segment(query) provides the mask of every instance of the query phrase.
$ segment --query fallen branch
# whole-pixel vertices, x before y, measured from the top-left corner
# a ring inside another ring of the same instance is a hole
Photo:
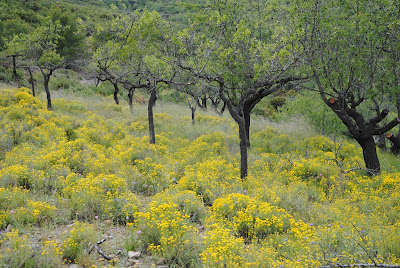
[[[350,168],[350,169],[346,171],[345,171],[343,168],[342,173],[346,174],[352,171],[359,170],[363,170],[369,172],[375,172],[375,170],[371,169],[356,167],[358,168]]]
[[[96,244],[92,245],[88,251],[89,255],[93,250],[93,249],[97,248],[95,247],[103,243],[107,240],[105,237],[104,239],[97,241]]]
[[[105,259],[109,261],[114,259],[117,255],[119,255],[122,251],[120,248],[117,252],[117,253],[112,256],[109,256],[105,254],[99,246],[100,244],[104,243],[107,239],[105,238],[103,239],[98,241],[93,245],[92,245],[88,251],[89,254],[95,249],[98,253],[99,254]]]

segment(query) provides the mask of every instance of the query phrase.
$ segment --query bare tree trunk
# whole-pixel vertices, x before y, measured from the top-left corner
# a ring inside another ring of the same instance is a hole
[[[364,139],[357,139],[357,141],[360,145],[362,147],[364,160],[368,171],[368,174],[371,176],[377,175],[380,171],[380,163],[377,155],[375,142],[372,136],[369,137]]]
[[[116,104],[119,105],[118,93],[119,91],[118,83],[113,83],[114,89],[114,94],[113,92],[114,99]]]
[[[47,101],[47,108],[48,110],[52,110],[51,95],[50,96],[49,84],[50,76],[52,75],[44,75],[44,88],[46,93]]]
[[[207,96],[206,95],[202,97],[202,105],[203,109],[207,109]]]
[[[245,109],[243,109],[243,116],[245,124],[246,135],[247,139],[247,143],[248,149],[250,146],[250,135],[249,137],[250,132],[251,116],[251,110]]]
[[[31,85],[32,89],[32,93],[34,97],[36,96],[35,91],[35,87],[34,80],[31,68],[30,67],[30,66],[27,68],[30,76],[29,81]]]
[[[153,86],[150,90],[150,97],[148,103],[148,114],[149,132],[150,144],[155,144],[155,132],[154,123],[153,108],[155,104],[157,98],[156,93],[156,88],[154,87]]]
[[[195,116],[196,106],[192,106],[191,108],[190,106],[191,112],[192,124],[195,125]]]
[[[396,136],[395,136],[391,133],[387,133],[386,136],[392,143],[392,147],[390,149],[392,154],[393,153],[395,155],[399,155],[400,153],[400,133]]]
[[[386,141],[385,134],[381,134],[380,136],[379,134],[378,144],[377,142],[378,149],[379,147],[382,151],[386,151],[387,150],[386,145]]]
[[[248,169],[248,140],[246,132],[245,121],[243,118],[240,122],[237,122],[239,126],[240,149],[241,165],[240,171],[240,175],[241,179],[245,179],[247,177]]]
[[[240,149],[240,176],[242,180],[246,179],[248,172],[248,138],[246,128],[246,123],[244,117],[244,113],[243,108],[235,106],[231,100],[225,96],[223,91],[224,87],[224,83],[220,83],[220,89],[219,94],[222,99],[227,106],[230,113],[232,117],[238,125],[239,129]]]
[[[16,82],[17,82],[17,78],[16,63],[16,59],[17,55],[12,55],[13,63],[13,76]]]
[[[133,89],[129,89],[128,94],[128,101],[131,113],[133,113],[133,94],[134,90]]]

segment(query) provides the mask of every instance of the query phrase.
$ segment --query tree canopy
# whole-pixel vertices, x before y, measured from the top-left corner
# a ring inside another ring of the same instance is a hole
[[[398,63],[395,58],[389,53],[398,42],[390,36],[395,32],[393,23],[397,20],[393,15],[398,7],[395,1],[348,1],[309,1],[298,6],[297,12],[303,16],[298,25],[305,31],[303,41],[304,47],[322,99],[336,114],[347,127],[351,135],[363,148],[366,167],[371,175],[380,172],[380,166],[376,151],[373,136],[383,134],[399,124],[399,118],[395,118],[389,113],[389,109],[394,107],[394,96],[399,95],[399,90],[395,83]]]

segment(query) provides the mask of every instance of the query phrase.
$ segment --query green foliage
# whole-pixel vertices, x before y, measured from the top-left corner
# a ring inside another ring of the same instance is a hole
[[[32,248],[28,245],[28,236],[20,233],[16,230],[11,230],[11,232],[7,233],[4,238],[2,236],[0,253],[2,257],[0,260],[0,264],[3,266],[15,267],[20,266],[29,267],[33,267],[35,266],[31,258],[33,252]],[[9,253],[3,257],[3,254],[6,254],[5,249],[9,249]]]
[[[273,118],[277,120],[288,120],[292,117],[299,116],[305,116],[310,122],[319,131],[324,135],[330,135],[334,136],[341,135],[347,130],[340,120],[332,110],[327,107],[318,94],[305,91],[298,93],[292,97],[288,99],[284,105],[279,108],[279,112],[273,114]]]
[[[88,52],[88,48],[85,41],[85,35],[84,28],[78,24],[76,16],[70,13],[62,12],[62,10],[58,8],[53,8],[50,12],[50,16],[53,23],[58,21],[61,25],[62,29],[60,32],[60,39],[57,44],[57,52],[60,56],[65,58],[71,65],[73,61],[81,60],[82,61],[87,56]]]
[[[84,255],[84,251],[87,245],[91,244],[96,243],[96,234],[93,226],[85,223],[79,222],[74,222],[73,229],[68,232],[65,236],[63,240],[62,256],[64,261],[69,262],[78,263],[82,263],[82,259]]]
[[[110,265],[88,255],[87,248],[100,239],[100,231],[115,231],[124,237],[127,249],[141,251],[151,263],[161,258],[170,267],[292,267],[303,266],[316,267],[334,263],[372,262],[400,264],[399,189],[398,159],[384,155],[385,172],[373,178],[363,175],[361,149],[345,141],[331,140],[325,136],[309,137],[295,135],[279,123],[280,128],[266,127],[266,121],[256,119],[253,125],[260,131],[251,132],[250,167],[247,181],[238,178],[239,153],[232,145],[238,141],[227,132],[238,129],[230,118],[205,115],[201,110],[194,127],[181,111],[182,107],[172,106],[170,114],[163,104],[154,108],[163,111],[155,114],[158,143],[150,145],[144,134],[148,129],[144,105],[137,104],[132,115],[124,105],[117,106],[95,98],[92,92],[109,95],[114,91],[110,84],[102,83],[99,87],[78,85],[74,82],[80,78],[63,71],[51,84],[63,98],[54,100],[54,112],[46,111],[40,101],[29,94],[29,90],[1,90],[0,102],[0,266],[61,266],[65,261],[87,266],[94,264],[101,266]],[[190,27],[173,36],[159,12],[146,11],[129,16],[122,12],[116,17],[112,11],[97,14],[110,22],[96,25],[96,35],[89,39],[93,48],[96,71],[105,65],[116,78],[124,76],[128,82],[147,82],[157,77],[167,77],[173,74],[173,47],[178,46],[183,65],[216,74],[228,84],[229,97],[234,100],[268,75],[275,77],[281,68],[302,61],[297,57],[302,50],[295,39],[303,34],[300,28],[283,27],[281,18],[287,7],[278,0],[266,6],[257,1],[211,1],[207,7],[196,14]],[[94,27],[83,21],[91,12],[79,18],[61,8],[43,16],[32,16],[32,25],[23,19],[15,19],[15,27],[8,32],[3,29],[13,21],[1,12],[0,33],[7,37],[7,53],[21,53],[29,51],[30,59],[49,71],[80,55],[80,49],[85,48],[84,33],[93,31]],[[343,7],[327,8],[322,11],[333,15],[321,23],[326,33],[334,33],[327,54],[338,45],[346,48],[339,60],[345,60],[333,68],[333,79],[338,86],[342,79],[351,77],[350,73],[339,74],[354,65],[355,82],[366,82],[360,76],[369,64],[363,60],[351,58],[352,54],[365,56],[372,48],[355,40],[365,34],[367,42],[385,45],[377,34],[384,24],[391,39],[396,40],[397,28],[380,1],[371,7],[382,19],[379,28],[375,28],[374,14],[352,13],[349,4],[360,5],[355,1],[343,1]],[[342,131],[336,116],[313,93],[301,93],[290,97],[275,97],[265,101],[257,113],[285,121],[297,115],[303,115],[325,135]],[[104,1],[100,3],[142,7],[146,4],[163,11],[172,9],[170,2]],[[365,96],[380,98],[376,89],[383,85],[383,78],[393,87],[394,73],[382,74],[382,80],[366,91]],[[16,4],[14,14],[24,6],[43,12],[41,0]],[[379,66],[387,68],[396,59],[385,56]],[[7,0],[0,4],[1,11],[9,11],[12,1]],[[23,234],[34,235],[38,231],[42,236],[42,243]],[[84,6],[83,1],[73,1],[70,7]],[[391,55],[396,55],[397,44],[386,38],[393,44]],[[172,12],[184,12],[177,4]],[[46,237],[46,227],[55,233]],[[168,98],[180,98],[173,92]],[[10,231],[8,225],[21,231]],[[308,2],[300,8],[309,9]],[[122,240],[114,240],[117,247]]]
[[[146,212],[138,213],[137,217],[136,228],[130,229],[131,235],[127,243],[128,249],[146,249],[156,256],[159,256],[165,259],[166,264],[176,267],[197,267],[200,265],[199,252],[199,242],[196,238],[197,230],[192,224],[194,213],[198,214],[204,208],[195,193],[187,191],[188,192],[181,192],[177,197],[173,194],[160,194],[156,200],[150,203]]]

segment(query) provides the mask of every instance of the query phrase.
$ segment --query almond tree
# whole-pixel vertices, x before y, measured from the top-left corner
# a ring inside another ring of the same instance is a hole
[[[106,26],[99,25],[94,36],[90,39],[93,52],[91,63],[89,66],[89,72],[93,74],[99,80],[103,82],[108,81],[113,85],[114,90],[113,94],[115,103],[119,104],[118,94],[119,92],[119,83],[124,84],[128,84],[129,77],[132,73],[130,66],[129,40],[133,34],[133,28],[139,14],[135,13],[130,16],[129,15],[118,17],[113,20]]]
[[[14,80],[17,82],[18,78],[17,73],[17,58],[21,57],[23,52],[24,48],[21,41],[20,40],[21,35],[14,35],[12,39],[7,42],[6,41],[6,45],[5,50],[1,53],[4,55],[5,59],[10,58],[12,59],[13,73]]]
[[[301,50],[296,43],[298,32],[286,24],[285,2],[275,1],[275,5],[261,1],[252,0],[236,1],[231,0],[223,1],[211,0],[206,8],[202,9],[193,21],[190,28],[183,31],[177,35],[176,40],[180,45],[179,64],[181,68],[189,72],[194,76],[205,80],[218,88],[218,95],[222,99],[239,128],[241,168],[240,175],[242,179],[246,177],[248,172],[247,151],[250,144],[249,133],[250,135],[251,112],[258,103],[265,97],[283,88],[288,84],[304,79],[296,70],[301,64]]]
[[[385,4],[385,9],[378,10],[383,14],[379,17],[385,20],[385,28],[383,32],[384,36],[384,46],[383,50],[385,58],[384,62],[385,74],[387,75],[382,77],[383,82],[387,85],[388,88],[392,89],[391,99],[395,100],[395,105],[397,109],[397,115],[400,119],[400,41],[400,3],[397,1],[390,1]],[[392,143],[391,152],[396,155],[400,155],[400,124],[397,135],[391,133],[387,133],[386,136]]]
[[[395,45],[398,50],[398,40],[394,43],[387,37],[387,29],[394,20],[389,17],[390,11],[397,1],[358,1],[354,0],[334,1],[315,0],[311,1],[298,2],[298,8],[295,14],[300,18],[299,26],[305,33],[303,41],[310,65],[315,78],[318,90],[323,101],[340,119],[347,127],[352,137],[358,142],[362,149],[365,163],[368,174],[374,175],[380,172],[380,165],[373,136],[383,134],[399,124],[399,118],[391,118],[389,122],[384,121],[389,115],[390,97],[399,93],[398,84],[394,75],[387,75],[396,64],[389,64],[390,53],[384,53],[391,48],[389,44]],[[393,73],[398,73],[397,69]]]
[[[93,44],[97,47],[92,60],[92,69],[96,71],[100,79],[112,81],[112,83],[121,83],[128,91],[129,102],[132,110],[132,97],[134,89],[139,88],[146,88],[149,94],[148,107],[149,140],[151,144],[155,144],[154,114],[153,109],[156,102],[160,84],[166,84],[171,83],[175,75],[176,68],[173,67],[173,59],[170,41],[170,28],[157,12],[145,11],[141,13],[137,12],[130,16],[123,16],[114,20],[109,28],[99,29],[105,35],[106,41],[97,45],[98,40],[93,39]]]
[[[49,87],[49,82],[55,71],[60,68],[71,68],[78,69],[83,65],[86,58],[86,46],[84,36],[71,14],[55,14],[54,12],[53,17],[47,17],[41,18],[41,25],[29,33],[16,35],[9,41],[7,51],[14,51],[13,55],[21,56],[27,66],[25,68],[29,71],[32,88],[34,94],[34,87],[32,70],[39,70],[43,77],[43,84],[47,99],[47,109],[52,110],[51,95]]]
[[[36,66],[40,71],[43,76],[44,89],[46,93],[48,110],[52,110],[51,97],[49,86],[49,82],[55,70],[61,68],[65,64],[64,58],[57,51],[57,46],[58,42],[61,38],[60,32],[62,27],[58,20],[54,22],[49,18],[44,18],[41,26],[39,26],[32,32],[28,34],[20,36],[16,36],[14,40],[18,39],[17,41],[22,48],[24,58],[28,61],[28,66]]]

